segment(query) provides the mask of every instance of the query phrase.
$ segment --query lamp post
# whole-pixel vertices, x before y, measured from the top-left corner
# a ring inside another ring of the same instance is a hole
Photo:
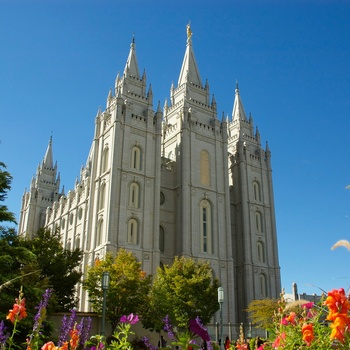
[[[107,293],[109,286],[110,280],[110,276],[108,271],[104,271],[102,277],[102,281],[103,299],[102,318],[101,331],[101,335],[105,335],[105,323],[106,305],[106,299]]]
[[[223,287],[219,287],[218,290],[218,302],[220,306],[220,327],[219,342],[220,348],[223,341],[223,312],[222,307],[224,300],[224,291]]]

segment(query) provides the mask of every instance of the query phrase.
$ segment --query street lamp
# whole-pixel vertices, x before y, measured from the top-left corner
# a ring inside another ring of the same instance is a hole
[[[223,341],[223,314],[222,307],[224,300],[224,291],[223,287],[219,287],[218,290],[218,302],[220,306],[220,327],[219,342],[220,348]]]
[[[107,293],[109,286],[110,280],[110,276],[108,271],[104,271],[102,277],[102,281],[103,299],[102,318],[101,331],[101,335],[105,335],[105,323],[106,305],[106,299]]]

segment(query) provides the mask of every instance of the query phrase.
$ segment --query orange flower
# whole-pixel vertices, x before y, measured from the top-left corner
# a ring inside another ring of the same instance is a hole
[[[296,313],[294,312],[290,312],[290,313],[286,318],[286,319],[288,322],[289,323],[295,325],[296,323]]]
[[[78,347],[79,343],[79,332],[75,327],[76,325],[74,327],[70,332],[70,336],[71,338],[69,344],[70,342],[71,349],[76,349]]]
[[[21,299],[15,298],[16,302],[13,306],[13,309],[9,310],[9,313],[6,318],[10,320],[13,324],[17,319],[19,321],[27,316],[27,314],[25,304],[25,298]]]
[[[328,292],[328,295],[323,305],[327,305],[330,310],[330,312],[334,313],[335,312],[343,313],[347,313],[350,308],[350,303],[347,297],[343,288],[339,288],[341,289],[333,289],[332,291]]]
[[[56,350],[57,348],[53,342],[52,341],[45,343],[41,348],[41,350]]]
[[[302,339],[306,342],[307,346],[310,346],[311,343],[314,338],[313,326],[312,324],[308,324],[304,323],[302,327]]]
[[[62,346],[57,349],[59,350],[68,350],[68,342],[66,342],[68,341],[64,342]]]

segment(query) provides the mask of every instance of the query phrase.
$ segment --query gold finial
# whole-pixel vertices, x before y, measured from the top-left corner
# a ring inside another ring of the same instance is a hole
[[[192,32],[190,27],[190,23],[188,24],[187,25],[187,39],[190,40],[192,35]]]

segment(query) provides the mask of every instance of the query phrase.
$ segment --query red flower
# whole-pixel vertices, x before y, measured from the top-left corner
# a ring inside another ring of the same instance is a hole
[[[10,320],[13,324],[17,319],[19,321],[27,316],[27,314],[25,304],[25,298],[21,299],[15,298],[16,302],[13,306],[13,309],[9,310],[9,313],[6,318]]]

